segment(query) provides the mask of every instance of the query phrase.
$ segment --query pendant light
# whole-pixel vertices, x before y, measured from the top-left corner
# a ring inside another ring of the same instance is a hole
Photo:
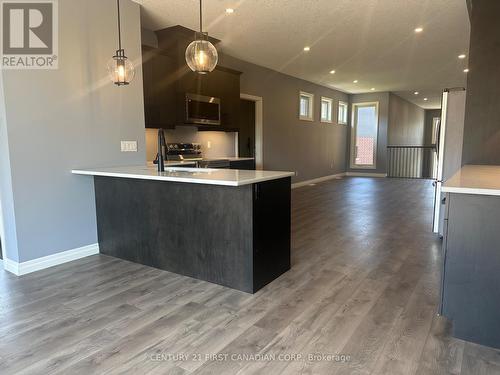
[[[108,73],[110,78],[115,85],[120,86],[128,85],[134,79],[135,75],[135,70],[134,66],[128,59],[122,46],[121,39],[120,5],[120,0],[117,0],[118,26],[118,40],[119,48],[116,52],[114,56],[109,60],[108,65]]]
[[[185,52],[185,56],[187,64],[192,71],[202,74],[206,74],[214,70],[218,61],[218,54],[216,49],[212,43],[208,39],[208,33],[202,31],[202,0],[200,0],[200,31],[195,34],[195,40],[189,44]]]

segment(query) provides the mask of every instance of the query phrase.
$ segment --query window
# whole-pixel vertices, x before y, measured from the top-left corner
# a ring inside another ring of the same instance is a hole
[[[378,130],[378,102],[372,103],[357,103],[353,105],[352,118],[351,127],[352,125],[351,136],[351,168],[376,169],[377,142]]]
[[[313,111],[314,105],[314,95],[309,93],[304,92],[300,92],[300,99],[299,118],[300,120],[313,121],[314,119]]]
[[[344,102],[340,101],[339,100],[338,109],[338,123],[341,124],[347,124],[348,112],[348,104]]]
[[[332,114],[333,100],[329,98],[323,97],[321,97],[321,122],[331,123],[332,121]]]
[[[431,144],[436,145],[438,140],[438,135],[440,123],[440,117],[434,117],[432,123],[432,137]]]

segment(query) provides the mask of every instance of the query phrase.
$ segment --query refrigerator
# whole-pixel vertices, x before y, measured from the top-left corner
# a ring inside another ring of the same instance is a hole
[[[457,172],[462,167],[462,156],[464,125],[465,115],[466,90],[463,88],[444,89],[442,99],[442,109],[437,148],[437,169],[436,178],[434,182],[435,191],[433,227],[433,232],[443,236],[445,199],[445,195],[442,191],[442,187],[443,183]]]

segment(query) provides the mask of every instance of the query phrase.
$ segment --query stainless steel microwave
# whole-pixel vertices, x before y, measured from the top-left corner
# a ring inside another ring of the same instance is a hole
[[[186,123],[209,125],[221,125],[220,104],[220,99],[218,98],[195,94],[186,94]]]

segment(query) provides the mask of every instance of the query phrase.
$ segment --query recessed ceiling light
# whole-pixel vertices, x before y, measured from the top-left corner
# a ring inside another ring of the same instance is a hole
[[[226,8],[225,12],[228,14],[232,14],[234,13],[234,9],[232,8]]]
[[[469,71],[469,69],[467,68],[463,70],[465,72],[463,73],[468,73]]]
[[[308,46],[307,46],[302,49],[306,52],[309,52],[310,51],[310,47]]]
[[[429,99],[427,98],[425,98],[422,100],[426,101]]]
[[[416,27],[414,31],[417,33],[421,33],[423,30],[423,28],[422,27],[418,27],[417,29]]]
[[[416,91],[415,90],[414,95],[419,95],[419,93],[420,92]]]
[[[461,54],[457,57],[460,59],[465,59],[466,57],[466,55],[465,54]]]
[[[354,80],[353,83],[358,83],[358,80]]]
[[[375,89],[376,88],[371,88],[371,91],[374,91]]]
[[[328,73],[333,74],[337,73],[336,72],[335,70],[332,70]]]

